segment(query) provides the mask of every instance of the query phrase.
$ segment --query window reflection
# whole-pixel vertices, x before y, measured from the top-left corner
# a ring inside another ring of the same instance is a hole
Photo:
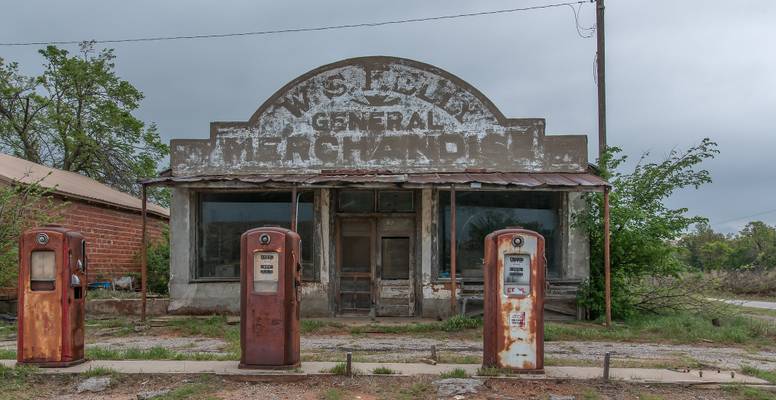
[[[560,266],[559,247],[560,241],[558,223],[559,193],[547,192],[509,192],[481,191],[479,192],[456,192],[456,208],[457,276],[464,279],[481,280],[483,276],[482,268],[485,236],[498,229],[517,226],[538,232],[544,236],[549,276],[560,276]],[[439,191],[440,213],[439,219],[441,260],[439,278],[450,278],[450,191]]]
[[[291,210],[291,192],[252,192],[248,193],[203,193],[199,194],[198,243],[198,261],[196,271],[196,278],[239,278],[240,258],[240,235],[250,229],[263,226],[277,226],[290,228]],[[302,239],[302,250],[303,278],[310,280],[318,279],[313,264],[313,192],[301,192],[299,196],[297,230]]]

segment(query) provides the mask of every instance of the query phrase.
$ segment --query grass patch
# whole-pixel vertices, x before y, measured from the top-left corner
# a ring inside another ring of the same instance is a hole
[[[112,368],[102,367],[94,367],[80,373],[81,377],[87,378],[105,376],[115,377],[120,373]]]
[[[226,316],[214,315],[207,318],[179,318],[171,319],[166,322],[167,328],[187,336],[201,336],[219,338],[224,337],[229,326],[226,322]]]
[[[745,366],[742,368],[742,372],[747,375],[753,376],[767,381],[772,384],[776,384],[776,371],[763,370],[749,366]]]
[[[460,368],[456,368],[456,369],[449,371],[443,372],[439,375],[442,379],[453,378],[468,378],[469,374],[464,369]]]
[[[681,314],[662,316],[642,316],[614,325],[609,329],[597,324],[587,323],[545,323],[545,341],[575,340],[637,342],[665,342],[686,344],[691,343],[697,343],[705,340],[720,344],[729,344],[771,346],[776,336],[776,329],[769,323],[748,318],[736,316],[720,318],[721,327],[712,326],[711,318],[692,314]]]
[[[417,382],[408,388],[404,388],[399,391],[398,396],[399,394],[398,400],[410,400],[422,398],[426,398],[427,394],[432,391],[432,387],[429,383],[423,382]]]
[[[435,332],[458,332],[473,329],[478,329],[482,327],[482,320],[479,318],[475,318],[457,315],[441,322],[415,323],[396,325],[388,325],[372,324],[361,326],[354,326],[350,328],[349,332],[354,335],[359,335],[369,333],[398,334],[411,334]]]
[[[0,364],[0,397],[11,399],[26,397],[30,396],[33,388],[30,382],[32,376],[36,374],[38,370],[36,367],[22,365],[14,367],[8,367]]]
[[[314,319],[305,319],[301,321],[300,330],[300,334],[307,334],[316,333],[327,330],[327,328],[340,329],[344,329],[345,325],[341,323],[330,321]]]
[[[219,389],[216,384],[216,380],[213,376],[202,375],[194,382],[185,384],[176,388],[164,395],[153,398],[157,400],[174,400],[197,399],[211,399],[216,398],[209,395]]]
[[[590,388],[588,388],[583,391],[581,399],[586,400],[600,400],[601,398],[600,394],[595,390]]]
[[[387,367],[382,366],[375,368],[372,372],[373,374],[384,375],[390,375],[397,374],[397,372]]]
[[[736,385],[726,386],[723,389],[727,392],[733,395],[738,399],[747,400],[776,400],[776,394],[769,392],[763,390],[758,388],[746,386]]]
[[[662,396],[645,393],[643,394],[639,394],[638,397],[639,400],[666,400]]]
[[[201,352],[195,353],[188,353],[176,352],[163,347],[156,346],[148,349],[130,348],[120,350],[101,347],[90,347],[86,349],[86,358],[96,360],[165,360],[200,361],[233,361],[239,359],[239,353],[230,352],[226,354],[205,353]]]
[[[7,360],[17,359],[17,355],[16,350],[6,349],[0,349],[0,359]]]
[[[324,400],[339,400],[343,399],[343,394],[341,390],[339,389],[334,388],[330,388],[325,391],[323,395]]]
[[[319,371],[323,373],[328,373],[336,375],[347,376],[347,364],[343,362],[342,363],[338,363],[333,367],[326,369]],[[352,376],[361,375],[360,371],[352,367],[351,372]]]
[[[476,376],[492,376],[509,375],[511,371],[495,367],[482,367],[477,370]]]

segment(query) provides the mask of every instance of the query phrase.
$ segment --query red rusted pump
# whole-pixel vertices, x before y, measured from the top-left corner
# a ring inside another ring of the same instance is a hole
[[[291,230],[277,227],[263,227],[249,230],[241,236],[241,357],[239,368],[282,369],[291,369],[300,366],[300,338],[299,287],[301,283],[301,271],[300,236]]]
[[[544,373],[543,323],[544,288],[545,284],[545,252],[544,238],[539,233],[519,228],[510,228],[496,231],[488,235],[485,240],[484,275],[485,282],[484,293],[484,343],[483,366],[507,369],[517,372],[532,373]]]
[[[17,363],[28,364],[43,367],[64,367],[84,362],[84,342],[85,302],[87,283],[86,241],[82,234],[76,231],[56,225],[48,225],[43,227],[28,230],[21,235],[19,246]]]

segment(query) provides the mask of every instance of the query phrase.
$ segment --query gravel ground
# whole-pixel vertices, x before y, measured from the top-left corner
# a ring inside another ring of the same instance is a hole
[[[607,352],[613,352],[613,359],[634,363],[644,362],[653,364],[681,365],[695,360],[707,368],[738,369],[746,365],[761,369],[776,370],[776,352],[770,351],[709,345],[684,345],[641,343],[589,342],[563,341],[563,342],[545,342],[545,357],[571,364],[578,362],[599,363]],[[304,336],[301,340],[302,355],[308,359],[326,359],[350,352],[364,361],[383,362],[400,362],[415,361],[429,356],[432,344],[440,354],[458,357],[479,357],[482,353],[482,342],[469,340],[426,338],[412,336],[376,335],[365,336],[338,335],[324,336]],[[226,342],[220,339],[203,337],[174,337],[149,334],[110,338],[101,337],[89,343],[88,347],[106,347],[115,349],[164,347],[173,351],[186,353],[207,352],[225,355]],[[0,345],[1,349],[15,349],[16,341],[2,341]]]

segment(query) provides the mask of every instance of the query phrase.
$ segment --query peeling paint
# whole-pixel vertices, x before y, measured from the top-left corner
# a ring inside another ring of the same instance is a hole
[[[171,162],[174,176],[258,173],[270,168],[276,171],[311,172],[329,168],[388,169],[396,171],[462,171],[468,168],[492,168],[500,171],[529,172],[535,171],[580,172],[586,168],[586,137],[578,135],[545,137],[543,119],[508,119],[481,93],[459,78],[432,66],[404,59],[385,57],[368,57],[346,60],[321,67],[298,78],[281,89],[265,102],[247,122],[215,122],[211,124],[211,138],[206,140],[173,140]]]

